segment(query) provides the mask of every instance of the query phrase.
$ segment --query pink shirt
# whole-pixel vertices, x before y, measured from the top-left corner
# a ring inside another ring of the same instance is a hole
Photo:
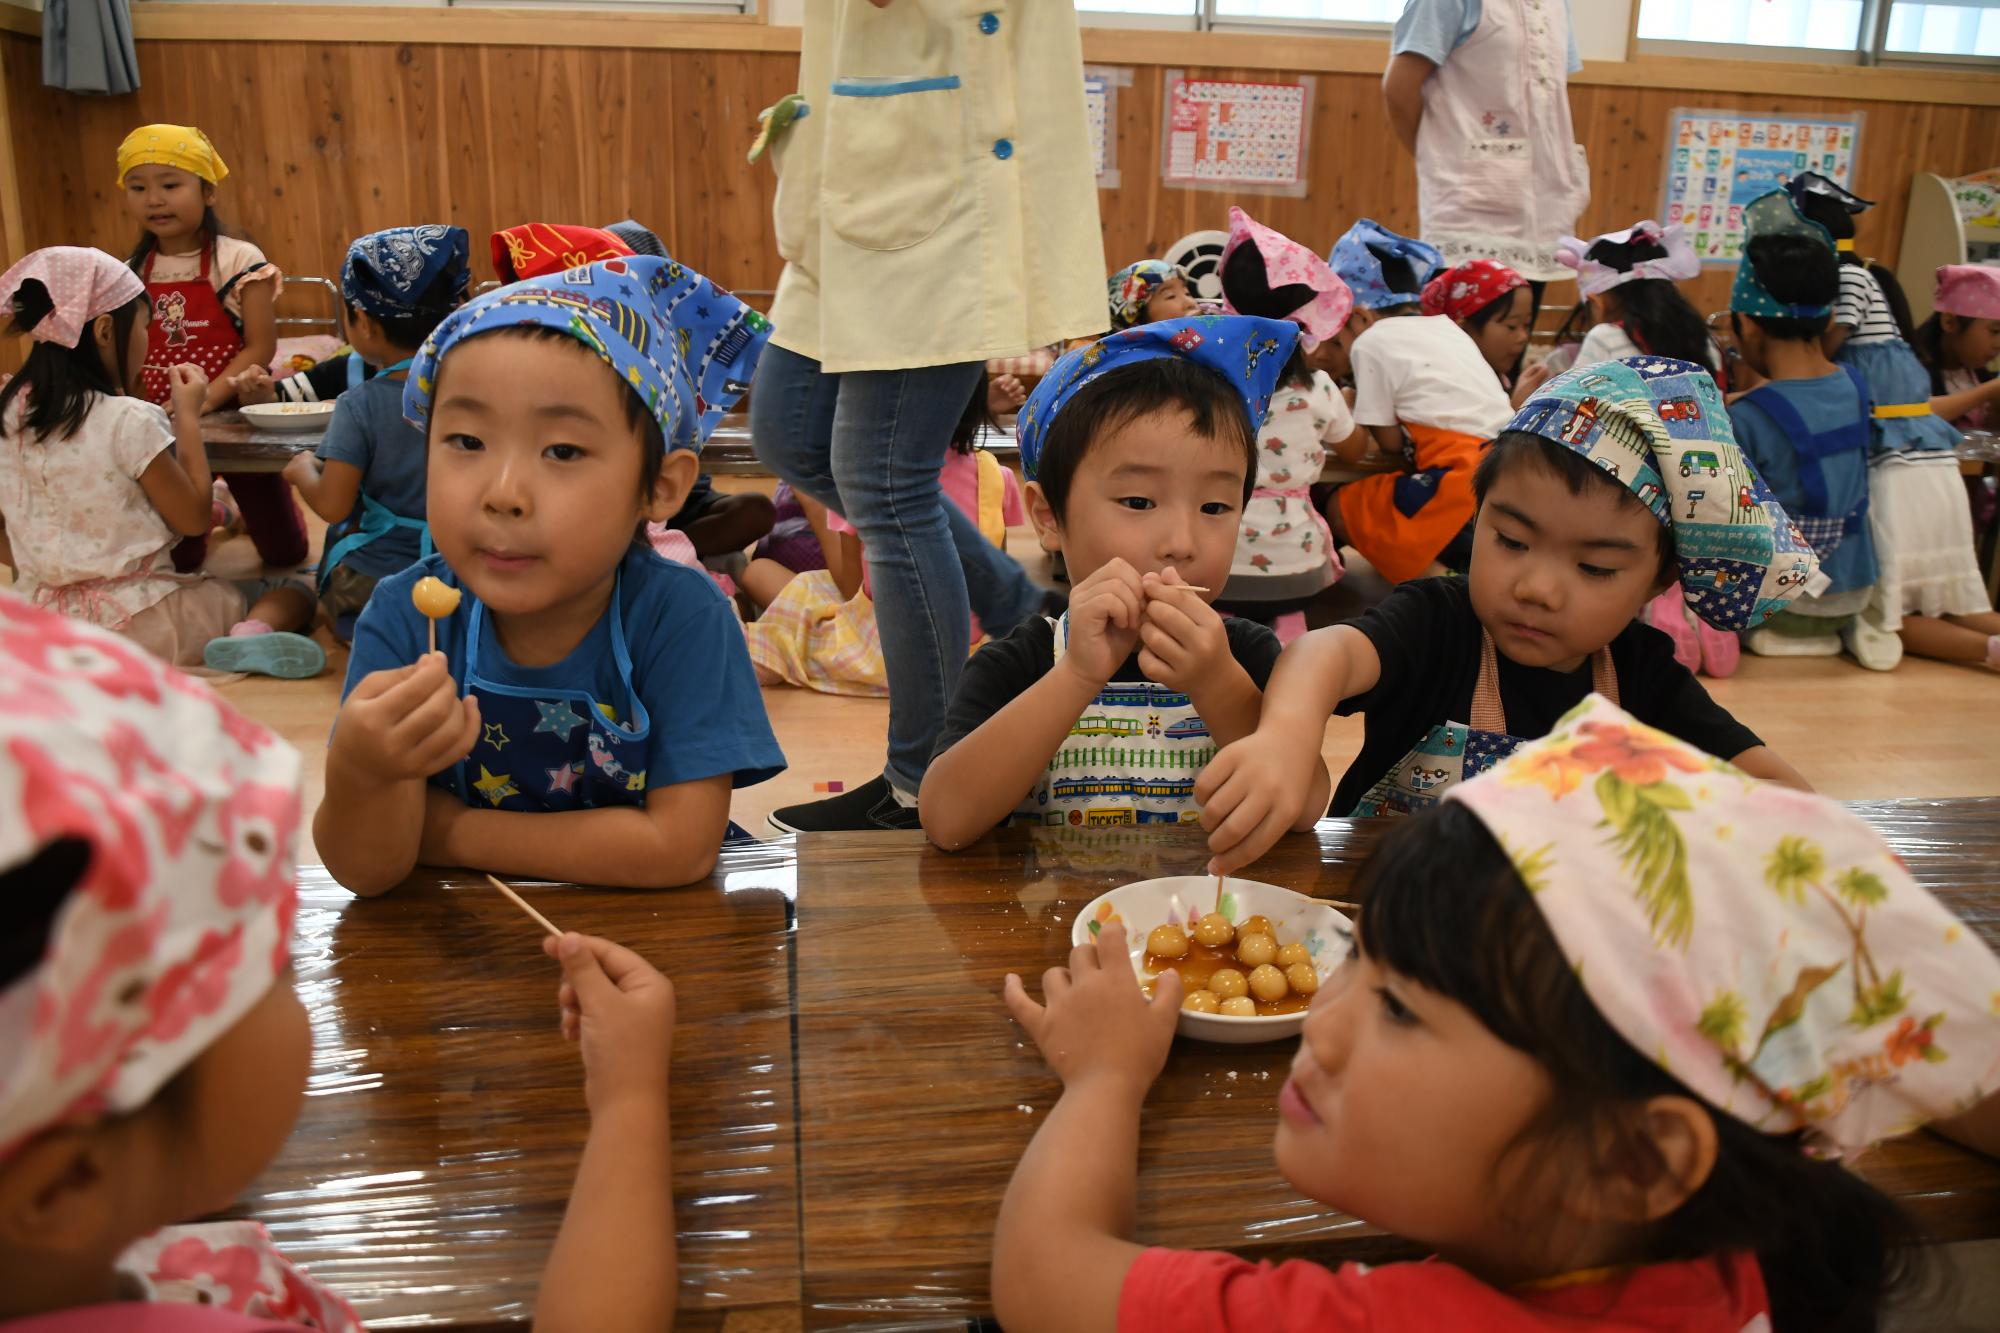
[[[1619,1270],[1613,1276],[1545,1288],[1500,1290],[1441,1260],[1383,1266],[1345,1265],[1336,1270],[1303,1261],[1255,1265],[1227,1253],[1148,1249],[1129,1271],[1121,1292],[1118,1320],[1120,1333],[1229,1333],[1338,1333],[1339,1329],[1391,1333],[1473,1328],[1485,1333],[1630,1333],[1671,1329],[1689,1333],[1770,1333],[1769,1303],[1754,1255],[1738,1254]]]

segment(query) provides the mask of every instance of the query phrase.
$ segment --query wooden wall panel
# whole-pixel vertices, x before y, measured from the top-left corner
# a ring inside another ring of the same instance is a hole
[[[0,32],[27,242],[84,242],[123,252],[136,230],[123,216],[112,177],[115,146],[131,125],[150,120],[192,121],[208,128],[232,167],[220,208],[290,272],[334,274],[349,237],[377,227],[420,221],[456,221],[474,233],[476,264],[486,277],[485,237],[494,227],[527,220],[605,221],[633,215],[657,229],[674,253],[729,287],[770,289],[780,266],[770,234],[771,170],[743,163],[757,112],[793,86],[797,57],[789,52],[409,44],[141,41],[142,91],[133,97],[80,99],[41,88],[35,39]],[[1373,73],[1320,72],[1316,81],[1307,197],[1240,196],[1266,222],[1324,249],[1359,214],[1405,230],[1416,225],[1414,169],[1387,130]],[[1665,120],[1674,106],[1725,104],[1750,111],[1807,114],[1851,109],[1826,98],[1703,92],[1597,83],[1571,88],[1577,127],[1592,163],[1595,197],[1581,224],[1586,235],[1658,213]],[[2000,115],[1987,106],[1866,101],[1858,189],[1882,204],[1862,220],[1863,251],[1896,254],[1911,171],[1954,173],[2000,164]],[[1228,195],[1163,188],[1158,180],[1164,67],[1143,65],[1118,97],[1116,132],[1123,188],[1101,194],[1107,257],[1114,266],[1158,251],[1187,231],[1223,225]],[[1688,286],[1704,310],[1726,303],[1728,270],[1711,270]],[[1267,70],[1212,68],[1191,71],[1207,77],[1273,78]]]

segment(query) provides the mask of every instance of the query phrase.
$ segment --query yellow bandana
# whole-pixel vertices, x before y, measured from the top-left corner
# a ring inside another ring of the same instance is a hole
[[[196,127],[159,123],[136,128],[123,140],[116,154],[119,184],[133,167],[146,164],[161,164],[189,172],[212,185],[220,183],[228,173],[228,169],[205,134]]]

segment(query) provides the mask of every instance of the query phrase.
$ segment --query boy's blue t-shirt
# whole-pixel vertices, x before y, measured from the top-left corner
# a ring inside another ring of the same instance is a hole
[[[402,408],[404,381],[384,376],[366,381],[338,396],[326,435],[315,452],[322,461],[342,461],[362,472],[361,492],[399,516],[423,520],[426,516],[426,441],[424,433],[404,420]],[[418,531],[401,526],[351,552],[338,563],[379,581],[418,560],[421,549]],[[361,504],[358,498],[353,512],[329,529],[325,545],[328,550],[359,521]]]
[[[635,693],[650,716],[646,769],[648,790],[730,773],[736,788],[761,782],[783,770],[787,763],[772,733],[742,630],[730,605],[704,572],[667,561],[636,543],[624,557],[619,595]],[[462,585],[441,556],[436,554],[379,583],[357,623],[342,700],[367,673],[407,666],[428,649],[429,621],[412,605],[411,587],[427,574],[455,587]],[[608,610],[564,661],[546,667],[526,668],[509,662],[487,615],[478,654],[481,678],[499,685],[583,690],[622,714],[626,701],[613,651]],[[438,621],[438,643],[463,691],[470,603],[462,602],[458,612]],[[451,789],[449,770],[430,779],[433,785]]]
[[[1794,515],[1807,512],[1796,446],[1772,416],[1758,406],[1754,394],[1729,405],[1730,418],[1738,444],[1783,506]],[[1769,388],[1784,397],[1799,414],[1807,428],[1816,433],[1839,429],[1861,420],[1862,404],[1847,373],[1840,370],[1814,379],[1770,381]],[[1874,585],[1879,574],[1870,529],[1865,517],[1858,530],[1845,537],[1821,567],[1831,581],[1821,596],[1848,592]],[[1868,495],[1867,447],[1820,459],[1830,515],[1845,514]]]

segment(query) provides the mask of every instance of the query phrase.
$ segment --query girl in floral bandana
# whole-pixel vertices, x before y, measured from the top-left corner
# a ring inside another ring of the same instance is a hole
[[[1276,1112],[1275,1165],[1301,1195],[1434,1250],[1428,1262],[1382,1265],[1253,1264],[1230,1255],[1143,1247],[1133,1241],[1140,1109],[1171,1045],[1182,989],[1164,974],[1150,1003],[1137,985],[1123,925],[1109,927],[1051,974],[1040,1005],[1009,975],[1005,1002],[1066,1086],[1016,1171],[995,1231],[992,1289],[996,1313],[1012,1333],[1095,1327],[1145,1333],[1466,1329],[1521,1333],[1668,1329],[1715,1333],[1871,1328],[1910,1272],[1915,1227],[1892,1201],[1837,1160],[1930,1121],[1978,1146],[2000,1069],[2000,959],[1917,883],[1876,833],[1837,803],[1759,782],[1592,697],[1543,738],[1387,835],[1359,878],[1355,950],[1316,993]]]
[[[329,1333],[359,1333],[360,1323],[344,1298],[287,1261],[257,1222],[182,1223],[226,1208],[283,1147],[303,1098],[312,1052],[311,1025],[289,976],[300,777],[297,753],[208,691],[114,636],[0,594],[0,1324],[10,1333],[274,1333],[303,1326]],[[537,1313],[551,1327],[570,1327],[658,1329],[671,1323],[675,1293],[666,1083],[675,1001],[670,983],[642,959],[609,941],[570,934],[544,944],[562,968],[562,1030],[581,1045],[592,1124],[570,1208],[549,1260]]]

